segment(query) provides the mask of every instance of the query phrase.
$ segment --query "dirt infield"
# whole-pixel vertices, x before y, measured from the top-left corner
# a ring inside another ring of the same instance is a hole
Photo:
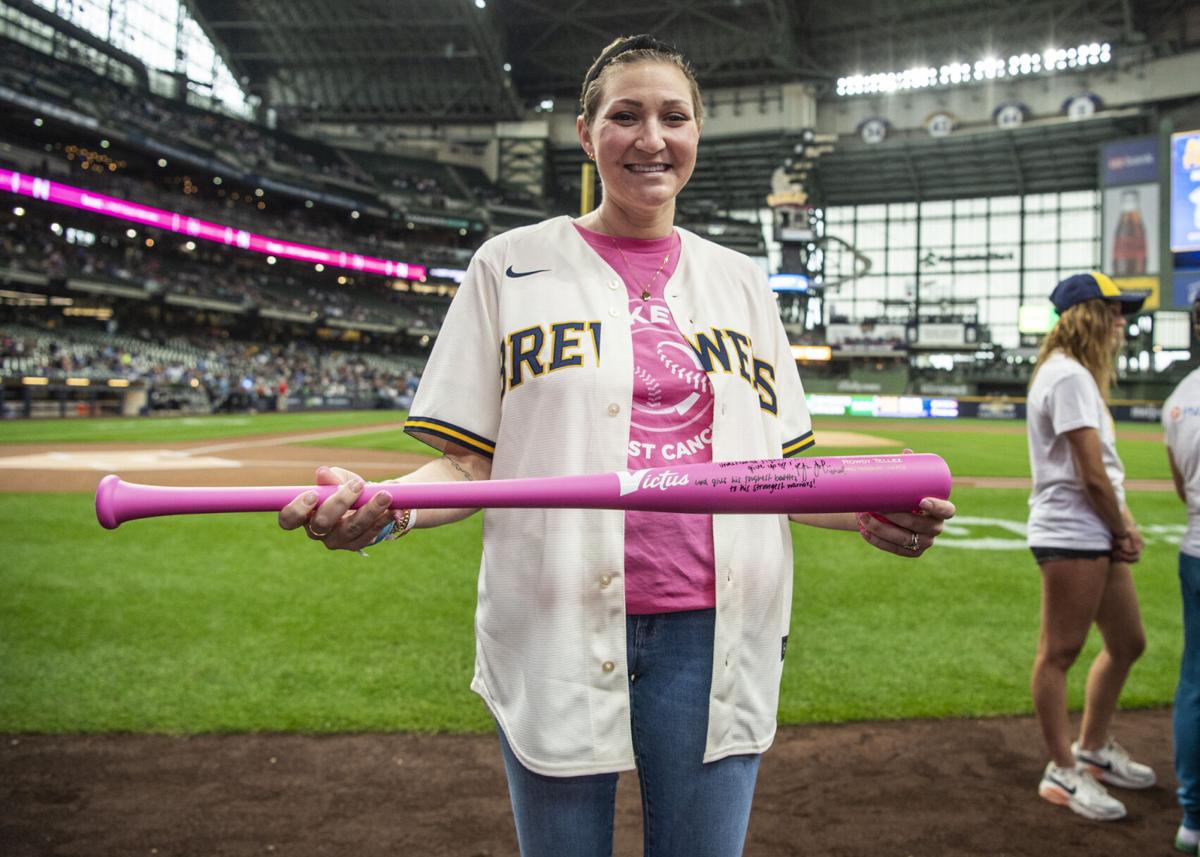
[[[132,857],[289,855],[498,857],[518,853],[494,736],[362,735],[312,737],[270,734],[184,737],[133,735],[71,736],[0,736],[0,852],[9,857]],[[1144,792],[1120,792],[1130,816],[1119,823],[1088,822],[1035,796],[1042,761],[1036,725],[1026,718],[902,722],[784,728],[764,759],[745,852],[748,857],[962,857],[1044,857],[1169,855],[1178,812],[1173,793],[1169,712],[1159,710],[1121,713],[1116,724],[1121,738],[1158,771],[1161,785]],[[616,855],[640,855],[641,822],[635,775],[621,777],[616,820]]]
[[[518,853],[494,736],[375,734],[327,736],[251,734],[183,737],[143,735],[0,736],[0,855],[7,857],[164,857],[242,855],[415,855],[514,855]],[[1122,713],[1116,727],[1123,741],[1157,769],[1162,784],[1144,793],[1122,793],[1131,816],[1118,824],[1090,823],[1036,798],[1035,789],[1043,761],[1036,725],[1028,718],[894,722],[784,728],[764,760],[746,850],[748,857],[894,855],[898,857],[1129,855],[1169,855],[1178,813],[1173,791],[1169,710]],[[339,463],[375,480],[401,474],[427,460],[419,456],[298,444],[346,431],[166,445],[5,445],[0,456],[0,491],[91,491],[105,472],[119,472],[124,479],[162,484],[307,484],[319,464]],[[641,820],[635,775],[621,778],[616,824],[616,855],[640,855]],[[1027,487],[1027,480],[959,480],[960,485]],[[1131,487],[1171,489],[1167,481]]]

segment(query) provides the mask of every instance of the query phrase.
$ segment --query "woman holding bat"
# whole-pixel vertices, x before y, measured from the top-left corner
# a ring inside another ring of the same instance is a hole
[[[441,329],[405,426],[408,432],[438,448],[443,456],[403,478],[407,482],[571,475],[795,455],[814,443],[804,394],[772,294],[751,260],[674,226],[675,200],[693,172],[704,115],[699,90],[689,65],[674,48],[645,35],[617,39],[604,50],[584,78],[577,129],[582,150],[595,164],[604,189],[601,206],[577,219],[560,217],[494,237],[478,250]],[[638,769],[644,809],[646,854],[730,857],[741,853],[760,756],[772,743],[791,606],[792,556],[788,519],[781,515],[714,515],[572,509],[487,509],[476,619],[476,669],[472,684],[497,721],[522,855],[611,855],[617,772]],[[352,549],[464,518],[473,510],[389,511],[387,494],[351,511],[364,482],[348,470],[320,469],[318,481],[342,486],[320,506],[310,492],[280,513],[281,527],[303,530],[332,549]],[[879,550],[914,558],[929,548],[955,507],[930,497],[913,513],[790,516],[798,523],[855,531]]]
[[[1139,560],[1144,544],[1124,499],[1124,470],[1116,450],[1114,424],[1107,405],[1107,393],[1114,379],[1114,359],[1125,330],[1124,312],[1137,312],[1145,296],[1122,292],[1105,274],[1090,273],[1071,276],[1058,284],[1050,297],[1061,318],[1042,344],[1029,391],[1027,425],[1033,485],[1027,539],[1042,576],[1041,630],[1031,680],[1032,698],[1050,758],[1039,784],[1039,795],[1092,820],[1113,820],[1126,816],[1125,807],[1099,783],[1134,789],[1153,786],[1156,774],[1147,766],[1133,761],[1108,733],[1127,674],[1146,646],[1130,564]],[[1067,710],[1067,675],[1095,622],[1105,644],[1089,670],[1080,739],[1072,745]]]

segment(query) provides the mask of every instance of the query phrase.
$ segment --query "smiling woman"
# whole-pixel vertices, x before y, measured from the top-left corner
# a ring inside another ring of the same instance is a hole
[[[674,226],[675,200],[694,170],[704,109],[688,64],[674,48],[644,34],[617,39],[601,53],[584,79],[577,129],[581,147],[596,161],[604,192],[600,207],[575,221],[565,216],[500,234],[479,248],[446,316],[406,422],[406,431],[444,453],[404,479],[414,481],[547,477],[796,455],[813,445],[812,427],[795,361],[764,273],[749,258]],[[642,788],[646,853],[655,857],[736,857],[742,850],[761,755],[773,742],[791,609],[792,545],[789,521],[854,532],[878,550],[912,558],[924,553],[955,509],[949,502],[925,497],[919,513],[750,516],[579,509],[486,509],[472,688],[484,699],[497,725],[523,857],[595,857],[612,854],[614,800],[619,772],[638,769]],[[298,498],[280,514],[280,523],[332,548],[356,550],[389,537],[462,519],[473,510],[426,510],[393,518],[386,490],[352,512],[365,483],[349,470],[321,469],[317,481],[342,487],[318,507],[316,496]]]
[[[596,162],[604,192],[599,209],[579,219],[578,225],[604,234],[646,239],[669,236],[673,227],[675,198],[693,174],[703,112],[698,86],[689,67],[677,54],[665,55],[649,46],[635,47],[619,52],[613,50],[605,64],[585,82],[576,130],[586,155]]]

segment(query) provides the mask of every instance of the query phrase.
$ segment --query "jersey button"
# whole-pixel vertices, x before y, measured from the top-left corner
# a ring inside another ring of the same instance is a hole
[[[617,416],[620,412],[620,407],[617,403],[612,403],[607,407],[607,411],[608,415],[613,417]]]
[[[615,667],[614,662],[610,661],[605,661],[602,665],[602,670],[606,673],[610,673],[614,671]]]
[[[619,282],[616,280],[610,280],[608,283],[608,287],[612,290],[616,290],[619,286]]]
[[[608,587],[612,581],[612,577],[607,574],[600,576],[599,582],[601,587],[604,588]]]

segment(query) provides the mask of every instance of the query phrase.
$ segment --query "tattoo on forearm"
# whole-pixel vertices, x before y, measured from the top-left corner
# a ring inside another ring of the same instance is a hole
[[[448,462],[466,481],[474,481],[472,475],[457,462],[452,458],[447,456],[443,459]]]

